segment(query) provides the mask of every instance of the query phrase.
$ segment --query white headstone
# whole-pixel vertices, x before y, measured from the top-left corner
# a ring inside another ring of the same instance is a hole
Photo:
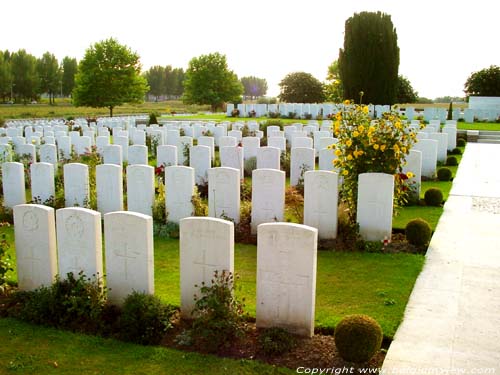
[[[402,172],[406,174],[410,172],[415,176],[408,180],[415,189],[416,196],[420,197],[421,176],[422,172],[422,152],[414,149],[406,156],[406,163],[403,167]]]
[[[259,224],[258,230],[257,261],[257,278],[256,325],[260,328],[281,327],[294,334],[312,337],[314,332],[317,256],[317,242],[318,234],[317,229],[303,225],[286,223]]]
[[[108,294],[109,301],[116,304],[121,304],[127,295],[135,291],[150,294],[154,294],[154,258],[153,225],[152,217],[138,213],[119,211],[104,215],[105,251],[106,273],[106,285],[109,289]]]
[[[282,137],[269,137],[267,141],[268,147],[273,147],[278,148],[283,152],[287,151],[286,150],[286,139]]]
[[[129,146],[128,155],[128,164],[131,165],[148,165],[148,150],[147,146],[135,144],[136,145]]]
[[[197,144],[201,146],[207,146],[210,148],[211,152],[211,157],[213,161],[215,158],[215,141],[213,137],[201,136],[198,138],[198,142]]]
[[[47,204],[50,199],[55,200],[55,191],[54,168],[53,164],[47,163],[42,162],[38,163],[31,164],[30,168],[31,178],[31,192],[32,200],[39,204]]]
[[[296,148],[300,147],[307,148],[313,148],[313,142],[312,138],[304,137],[293,137],[292,140],[292,148]]]
[[[57,148],[55,145],[51,144],[42,144],[40,148],[40,162],[51,163],[54,169],[57,165]]]
[[[299,147],[291,149],[291,156],[290,179],[290,185],[294,186],[298,185],[300,180],[303,179],[303,174],[307,171],[315,169],[315,157],[313,148],[306,148]]]
[[[113,144],[121,146],[122,160],[128,162],[128,154],[129,142],[128,137],[120,136],[114,136],[113,140]]]
[[[442,133],[447,134],[448,138],[447,146],[448,151],[450,151],[456,148],[457,130],[457,128],[452,126],[446,126],[442,129]]]
[[[109,145],[109,137],[107,136],[98,136],[96,139],[96,148],[97,152],[101,155],[103,155],[104,151],[104,147]]]
[[[211,167],[211,153],[209,147],[200,145],[201,146],[192,146],[190,152],[190,167],[194,168],[195,172],[195,184],[200,185],[204,185],[208,183],[208,171]]]
[[[169,145],[161,145],[157,147],[157,167],[161,166],[162,165],[166,167],[169,166],[176,166],[177,164],[177,146]]]
[[[223,167],[235,168],[240,170],[240,178],[243,179],[244,173],[244,164],[243,159],[244,151],[242,147],[221,147],[219,156],[222,168]]]
[[[285,197],[285,172],[272,169],[257,169],[252,172],[252,205],[251,222],[252,232],[256,233],[258,224],[273,222],[282,222],[284,217]]]
[[[187,159],[187,154],[190,149],[193,145],[193,138],[188,136],[181,136],[179,139],[177,146],[177,150],[178,152],[177,156],[178,160],[178,164],[182,166],[188,163],[189,163],[189,159]]]
[[[0,147],[0,163],[9,162],[13,161],[12,160],[12,153],[13,153],[11,145],[7,144],[1,144]]]
[[[37,161],[36,156],[36,150],[35,145],[31,144],[21,144],[17,146],[16,145],[15,150],[16,154],[24,158],[27,158],[30,162],[34,163]]]
[[[244,159],[245,161],[253,157],[257,157],[257,150],[260,146],[260,139],[256,137],[243,137],[242,140],[242,144],[244,151],[244,155],[243,153]]]
[[[154,201],[154,168],[147,165],[135,164],[137,165],[128,165],[126,170],[127,176],[127,210],[151,216],[152,214],[152,208]]]
[[[190,167],[178,166],[170,166],[165,169],[166,206],[167,216],[167,220],[178,223],[182,219],[193,215],[193,210],[192,197],[194,193],[194,189],[195,185],[194,180],[194,169]]]
[[[422,176],[430,178],[434,177],[436,171],[437,159],[438,145],[438,141],[430,139],[420,139],[413,147],[414,150],[422,151]]]
[[[82,155],[91,151],[91,141],[90,137],[86,136],[83,136],[78,138],[78,140],[75,144],[75,150],[77,154],[78,155]]]
[[[57,223],[57,237],[59,273],[63,279],[71,271],[76,278],[81,270],[86,277],[102,278],[103,274],[102,250],[101,216],[99,212],[79,207],[73,208],[64,208],[56,211]]]
[[[14,217],[14,229],[16,256],[18,286],[20,290],[33,290],[42,286],[50,286],[54,280],[57,273],[56,237],[55,226],[54,209],[50,207],[39,205],[21,204],[14,207],[13,211]]]
[[[200,217],[183,218],[180,222],[180,275],[181,297],[181,316],[189,318],[195,305],[194,295],[201,296],[199,288],[203,284],[210,286],[213,279],[215,270],[222,274],[223,271],[234,272],[234,225],[232,222],[216,218]]]
[[[116,211],[123,211],[123,188],[122,167],[114,164],[102,164],[96,166],[96,183],[97,203],[97,207],[100,213],[103,214]]]
[[[22,163],[14,162],[7,162],[2,164],[3,202],[4,207],[12,208],[17,205],[26,203],[26,199],[24,174],[24,166]]]
[[[122,155],[122,147],[119,145],[113,144],[109,144],[103,147],[103,162],[106,164],[112,164],[117,165],[121,167],[122,165],[123,160]]]
[[[233,220],[235,223],[239,223],[240,219],[240,171],[237,169],[225,167],[220,167],[218,168],[211,168],[208,172],[208,182],[209,194],[208,199],[209,211],[208,215],[211,217],[229,219]]]
[[[358,176],[357,220],[359,227],[359,232],[363,239],[367,241],[380,241],[391,238],[392,230],[393,205],[394,185],[394,176],[388,174],[378,173],[363,173]]]
[[[337,157],[332,149],[331,149],[324,148],[319,151],[319,161],[318,166],[319,170],[328,171],[333,171],[337,170],[334,166],[333,162]]]
[[[61,136],[60,138],[59,136],[57,143],[59,154],[60,155],[58,155],[60,159],[70,159],[71,157],[72,147],[71,138],[68,136]]]
[[[448,134],[446,133],[430,133],[428,138],[438,141],[438,143],[437,160],[444,163],[445,162],[447,157],[448,141]]]
[[[260,147],[257,152],[257,169],[275,169],[280,170],[280,161],[281,151],[279,148],[271,147]]]
[[[219,147],[236,147],[238,143],[238,141],[236,137],[230,136],[224,136],[219,139]]]
[[[79,163],[69,163],[64,165],[63,169],[64,177],[64,183],[65,205],[67,207],[77,206],[82,207],[87,207],[89,204],[89,173],[87,165]]]

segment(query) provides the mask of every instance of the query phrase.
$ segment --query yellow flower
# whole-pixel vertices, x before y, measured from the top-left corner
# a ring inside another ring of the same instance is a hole
[[[347,157],[347,161],[348,159],[349,161],[353,159],[352,153],[351,155],[350,153]]]
[[[349,139],[346,141],[346,145],[349,147],[352,145],[352,141],[353,140]]]
[[[345,105],[350,105],[350,100],[346,100],[342,103]]]
[[[363,125],[360,125],[358,128],[359,133],[363,133],[363,132],[365,129]]]
[[[359,136],[359,132],[355,130],[352,135],[354,136],[352,137],[358,137]]]
[[[368,114],[369,110],[368,106],[363,106],[363,113]]]
[[[374,144],[373,147],[376,151],[377,150],[379,149],[379,145],[378,144]]]
[[[385,151],[386,147],[386,146],[384,143],[383,145],[381,145],[380,149],[383,153]]]
[[[395,153],[399,153],[400,151],[400,149],[398,145],[396,143],[393,147],[393,149]]]
[[[340,164],[341,161],[338,159],[334,159],[333,162],[334,165],[339,164]]]
[[[350,173],[348,171],[344,169],[342,172],[342,174],[346,176],[347,175]]]
[[[401,147],[401,151],[406,154],[407,150],[407,148],[405,147]]]
[[[374,126],[370,126],[368,130],[368,133],[372,133],[376,131],[374,130],[376,130]]]
[[[335,115],[336,120],[341,120],[342,118],[342,114],[343,113],[339,112]]]
[[[401,122],[397,121],[395,124],[395,126],[397,129],[401,129],[402,125],[401,127]]]
[[[335,150],[335,155],[338,156],[340,156],[342,153],[342,151],[338,149]]]
[[[411,172],[407,172],[406,174],[408,178],[413,178],[414,176],[415,175]]]

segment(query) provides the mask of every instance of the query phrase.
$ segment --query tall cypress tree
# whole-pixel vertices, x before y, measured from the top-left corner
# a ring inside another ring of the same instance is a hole
[[[397,34],[389,15],[381,12],[363,12],[355,14],[345,22],[344,48],[339,50],[339,71],[344,93],[344,98],[357,100],[360,96],[360,92],[364,92],[363,103],[382,104],[394,104],[398,82],[399,54],[399,48],[397,42]]]

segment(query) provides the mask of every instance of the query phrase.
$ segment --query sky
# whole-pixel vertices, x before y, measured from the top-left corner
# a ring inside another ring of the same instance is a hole
[[[168,65],[186,69],[191,58],[217,51],[226,55],[229,67],[240,77],[253,76],[267,79],[269,96],[279,95],[279,83],[288,73],[300,71],[310,73],[321,81],[325,80],[328,66],[337,59],[339,50],[343,45],[345,21],[355,13],[363,11],[380,11],[390,14],[397,32],[400,51],[399,73],[409,79],[413,87],[421,97],[434,98],[441,96],[464,96],[463,85],[471,73],[500,63],[498,16],[500,12],[500,0],[476,0],[472,1],[440,0],[399,1],[391,0],[357,0],[343,1],[321,0],[255,0],[251,1],[225,0],[144,0],[132,2],[128,0],[89,0],[83,1],[59,0],[25,0],[0,2],[2,30],[0,49],[14,51],[23,49],[39,58],[48,50],[61,61],[64,56],[83,58],[86,49],[96,42],[112,37],[139,54],[144,71],[155,65]]]

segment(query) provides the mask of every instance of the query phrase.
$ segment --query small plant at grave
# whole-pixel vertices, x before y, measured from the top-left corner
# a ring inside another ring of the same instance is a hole
[[[231,117],[239,117],[240,113],[240,110],[235,108],[235,110],[234,108],[231,112]]]
[[[432,234],[432,230],[428,222],[420,218],[411,220],[406,226],[405,231],[406,238],[409,243],[415,246],[424,246],[428,245]]]
[[[357,363],[364,363],[369,361],[380,349],[383,337],[381,328],[377,321],[366,315],[350,315],[345,317],[339,322],[335,328],[334,336],[335,344],[340,355],[346,361]]]
[[[256,111],[254,110],[252,110],[248,112],[248,117],[253,118],[257,117],[256,116]]]
[[[196,185],[197,190],[199,194],[202,199],[208,199],[209,192],[208,188],[208,180],[204,179],[202,179],[201,183]]]
[[[154,222],[153,225],[153,233],[155,237],[166,238],[178,239],[179,237],[179,226],[176,222],[168,221],[164,224],[162,223],[158,223]]]
[[[275,327],[265,329],[259,333],[258,340],[259,350],[263,352],[265,355],[272,356],[282,355],[289,352],[291,350],[296,346],[297,342],[296,338],[291,334],[283,328]]]
[[[290,177],[290,162],[291,164],[290,157],[290,153],[283,151],[280,155],[280,169],[285,172],[286,176]]]
[[[304,119],[311,120],[312,118],[312,114],[308,113],[304,113],[303,116]]]
[[[303,192],[297,187],[289,186],[285,191],[285,205],[292,216],[296,218],[298,223],[303,223],[304,201]]]
[[[270,118],[275,119],[280,117],[280,112],[276,111],[277,112],[271,111],[269,111],[267,115]]]
[[[182,147],[182,152],[184,157],[184,161],[183,165],[185,166],[189,166],[190,160],[190,147],[191,147],[189,143],[185,143]]]
[[[64,280],[57,276],[55,282],[50,286],[44,286],[29,292],[16,292],[13,297],[19,302],[18,307],[13,316],[32,323],[64,328],[81,332],[95,333],[103,329],[103,323],[101,317],[106,302],[105,291],[100,277],[87,278],[81,271],[77,276],[69,272]]]
[[[302,164],[300,167],[300,172],[297,184],[295,187],[299,193],[303,196],[304,194],[304,186],[305,172],[309,170],[307,164]]]
[[[195,287],[200,288],[200,295],[195,296],[195,307],[191,313],[194,318],[191,329],[189,331],[189,335],[195,345],[209,352],[215,352],[223,348],[228,348],[237,340],[243,337],[246,326],[245,321],[244,304],[235,297],[234,288],[235,277],[230,271],[215,271],[210,285],[203,283],[199,286],[195,284]]]
[[[344,202],[339,202],[338,213],[337,241],[342,248],[353,251],[356,250],[363,250],[364,248],[363,240],[361,238],[359,234],[359,224],[351,221],[349,216],[347,204]]]
[[[196,186],[195,190],[191,200],[191,202],[193,205],[193,216],[208,216],[208,206],[202,199],[199,192],[198,191]]]
[[[454,156],[448,156],[446,160],[446,161],[445,165],[450,166],[457,166],[458,164],[457,158]]]
[[[5,233],[2,233],[0,237],[0,295],[6,292],[8,284],[7,283],[7,273],[14,270],[10,254],[7,254],[7,250],[8,250],[10,246],[8,241],[7,241]],[[1,223],[0,226],[10,225],[8,223]]]
[[[251,202],[252,196],[252,188],[250,183],[243,181],[241,181],[240,186],[240,200],[242,201],[246,201]]]
[[[6,223],[13,224],[13,212],[12,208],[6,207],[3,205],[4,199],[3,195],[0,195],[0,223]]]
[[[465,147],[466,145],[466,140],[463,138],[458,138],[457,141],[457,146],[460,147]]]
[[[163,224],[167,222],[167,216],[165,202],[165,184],[164,186],[161,176],[157,183],[157,194],[155,196],[152,207],[152,214],[153,220],[155,224]]]
[[[154,124],[158,124],[157,116],[159,116],[159,114],[153,112],[149,114],[148,125]]]
[[[240,219],[239,223],[235,224],[234,231],[235,242],[240,243],[248,244],[252,244],[256,245],[256,235],[252,234],[251,229],[251,212],[252,208],[251,201],[242,201],[240,205]]]
[[[244,175],[247,176],[251,177],[252,175],[252,171],[256,169],[257,165],[257,158],[255,157],[250,157],[244,161]]]
[[[159,343],[165,334],[172,326],[171,320],[175,310],[172,306],[163,304],[159,298],[153,295],[138,292],[134,292],[128,295],[123,304],[120,320],[120,338],[125,341],[128,341],[144,345],[155,345]]]
[[[424,193],[424,198],[426,205],[431,206],[441,206],[443,202],[443,196],[442,191],[438,188],[430,188]]]
[[[203,131],[202,132],[202,136],[211,137],[215,136],[214,135],[211,130],[205,130]]]
[[[454,155],[462,155],[462,152],[460,148],[455,148],[451,150],[449,154]]]
[[[438,180],[441,181],[450,181],[452,178],[452,171],[448,168],[444,167],[439,169],[438,168],[437,174]]]
[[[297,113],[295,112],[288,112],[287,118],[289,119],[293,119],[297,118]]]

